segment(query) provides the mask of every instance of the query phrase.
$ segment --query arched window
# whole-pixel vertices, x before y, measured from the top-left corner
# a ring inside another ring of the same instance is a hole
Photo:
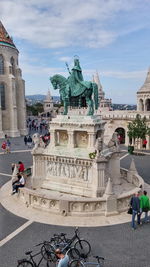
[[[4,60],[3,55],[0,55],[0,75],[4,74]]]
[[[15,61],[13,57],[11,57],[10,61],[12,69],[12,73],[15,77]]]
[[[2,110],[5,110],[5,87],[4,83],[0,83],[0,98],[1,106]]]

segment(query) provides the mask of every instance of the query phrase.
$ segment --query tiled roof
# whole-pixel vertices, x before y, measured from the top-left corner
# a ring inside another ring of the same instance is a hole
[[[16,48],[14,43],[13,42],[12,38],[10,37],[3,25],[1,21],[0,22],[0,45],[4,45],[9,46]]]

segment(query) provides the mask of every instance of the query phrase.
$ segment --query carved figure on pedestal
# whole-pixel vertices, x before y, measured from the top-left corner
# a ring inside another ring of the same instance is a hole
[[[103,148],[103,139],[100,137],[98,137],[96,141],[95,147],[96,149],[96,158],[97,158],[101,156],[101,152]]]
[[[108,144],[108,148],[110,148],[110,150],[115,151],[113,150],[119,151],[120,150],[118,137],[117,132],[114,132],[111,139],[110,140]]]
[[[35,152],[40,148],[44,149],[45,147],[45,145],[42,139],[38,133],[34,133],[36,134],[33,134],[32,139],[34,143],[34,147],[32,151],[33,152]]]

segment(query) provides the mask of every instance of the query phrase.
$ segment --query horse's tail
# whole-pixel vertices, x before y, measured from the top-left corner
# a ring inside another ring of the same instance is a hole
[[[92,83],[93,87],[94,97],[94,101],[95,109],[97,110],[99,105],[98,92],[98,87],[96,83]]]

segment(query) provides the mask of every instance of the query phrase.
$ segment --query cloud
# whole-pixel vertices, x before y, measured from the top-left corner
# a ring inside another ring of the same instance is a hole
[[[59,60],[64,62],[68,62],[72,61],[72,57],[64,56],[62,57],[60,57]]]
[[[133,1],[135,0],[88,0],[84,1],[78,0],[50,0],[32,0],[28,1],[24,0],[1,0],[0,17],[8,30],[15,38],[22,39],[41,47],[54,49],[55,48],[59,48],[73,46],[78,46],[94,48],[99,48],[104,47],[112,43],[121,35],[136,31],[142,27],[149,25],[149,17],[148,7],[150,7],[150,3],[147,1],[146,7],[143,0]],[[124,23],[120,25],[120,14],[125,19]]]
[[[114,70],[116,71],[112,70],[101,70],[99,73],[100,77],[105,77],[121,79],[132,79],[139,80],[143,79],[144,80],[146,76],[147,70],[135,71],[120,71]],[[91,69],[87,69],[86,71],[86,68],[83,72],[84,75],[91,76],[92,78],[92,76],[95,72],[95,70]]]

